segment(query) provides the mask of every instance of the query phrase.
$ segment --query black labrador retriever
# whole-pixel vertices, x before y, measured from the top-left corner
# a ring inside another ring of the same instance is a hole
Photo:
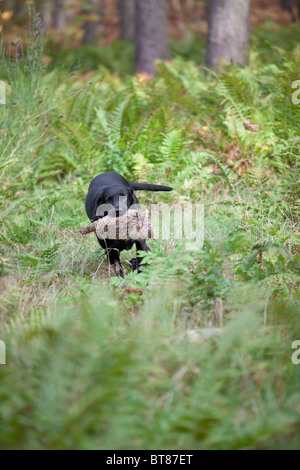
[[[118,217],[124,215],[128,209],[134,205],[139,208],[139,202],[133,191],[136,190],[159,191],[171,191],[173,188],[167,186],[139,183],[128,182],[124,177],[117,173],[112,172],[103,173],[95,177],[90,184],[85,204],[86,212],[90,220],[93,222],[107,215]],[[117,275],[124,277],[124,274],[120,259],[119,253],[124,250],[130,250],[135,243],[137,251],[149,251],[150,249],[145,240],[102,240],[97,237],[100,246],[104,249],[110,263],[114,268]],[[141,258],[138,257],[130,261],[132,269],[138,269]]]

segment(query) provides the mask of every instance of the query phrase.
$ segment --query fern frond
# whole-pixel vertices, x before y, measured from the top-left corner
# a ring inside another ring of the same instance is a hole
[[[115,145],[119,143],[121,136],[122,127],[122,123],[124,111],[128,101],[128,99],[126,99],[114,109],[114,110],[109,117],[108,113],[101,108],[96,108],[96,113],[100,124],[105,133],[110,145]]]
[[[107,114],[105,110],[100,107],[96,109],[96,112],[98,119],[100,125],[104,131],[106,136],[111,143],[112,143],[111,138],[110,130],[109,128]]]
[[[175,129],[168,133],[169,134],[164,135],[164,138],[160,148],[160,151],[164,159],[167,161],[171,160],[175,156],[178,154],[182,147],[183,140],[182,137],[180,130],[176,129]]]
[[[128,102],[128,99],[126,99],[116,107],[112,113],[108,124],[110,130],[110,134],[113,138],[113,142],[117,143],[120,141],[122,129],[122,124],[124,111]]]
[[[14,220],[8,220],[10,221],[6,223],[6,239],[15,244],[19,245],[26,245],[32,239],[33,235],[32,231],[29,224],[25,219],[23,223],[19,224],[13,221]]]

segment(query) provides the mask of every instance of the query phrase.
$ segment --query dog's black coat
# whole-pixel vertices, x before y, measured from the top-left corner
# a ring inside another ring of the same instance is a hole
[[[127,181],[124,177],[117,173],[111,172],[98,175],[94,178],[90,184],[85,204],[86,212],[90,220],[93,222],[104,216],[110,211],[98,214],[97,210],[101,205],[106,204],[113,206],[115,216],[123,215],[133,204],[139,206],[139,202],[133,190],[169,191],[173,189],[167,186],[139,183],[132,183]],[[120,262],[119,253],[124,250],[130,250],[135,243],[137,252],[141,250],[146,251],[150,250],[145,240],[102,240],[98,238],[99,244],[105,251],[111,265],[113,265],[117,274],[124,277],[123,269]],[[132,269],[138,269],[140,258],[131,260]],[[119,201],[124,197],[124,205],[120,207]]]

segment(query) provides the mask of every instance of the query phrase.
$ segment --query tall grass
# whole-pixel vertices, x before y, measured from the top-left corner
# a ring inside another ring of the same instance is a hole
[[[7,366],[0,366],[0,448],[5,449],[110,449],[252,449],[299,448],[299,366],[292,363],[292,342],[299,339],[299,212],[299,108],[291,102],[291,82],[299,77],[299,52],[283,34],[282,48],[268,59],[269,49],[258,32],[250,67],[242,70],[230,66],[222,76],[207,75],[186,56],[186,50],[169,65],[158,64],[158,76],[151,84],[126,75],[121,79],[103,66],[86,76],[76,67],[69,69],[44,65],[42,39],[33,20],[31,44],[23,49],[20,43],[15,55],[5,53],[0,66],[0,77],[8,82],[7,105],[0,107],[0,337],[7,345]],[[118,171],[131,179],[172,184],[176,190],[171,194],[142,195],[142,202],[202,202],[205,206],[205,243],[201,249],[186,253],[183,243],[150,241],[152,252],[145,257],[146,269],[139,275],[130,271],[127,261],[133,254],[122,254],[127,284],[110,273],[107,262],[93,237],[82,239],[76,230],[87,221],[83,203],[90,179],[101,171]],[[247,118],[260,125],[260,133],[250,137],[242,125]]]

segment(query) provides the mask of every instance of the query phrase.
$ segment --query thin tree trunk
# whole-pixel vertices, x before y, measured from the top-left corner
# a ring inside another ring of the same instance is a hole
[[[244,65],[248,64],[248,50],[250,45],[249,24],[250,0],[208,0],[208,34],[206,60],[206,64],[210,67],[215,68],[220,63],[228,63],[233,62]]]
[[[66,8],[65,15],[65,20],[68,25],[71,24],[74,17],[74,12],[76,0],[65,0],[65,10]]]
[[[95,42],[99,26],[101,15],[102,0],[89,0],[86,2],[90,7],[83,11],[83,14],[94,18],[93,20],[89,20],[84,23],[83,27],[84,33],[82,39],[82,44],[91,43]],[[98,16],[98,21],[97,19]]]
[[[135,6],[135,0],[118,0],[118,5],[120,17],[120,35],[121,39],[134,39],[135,33],[135,15],[136,11]]]
[[[155,63],[156,59],[165,60],[169,59],[168,33],[167,0],[136,0],[136,21],[135,44],[136,48],[135,61],[135,69],[137,73],[143,73],[153,77],[156,74]]]
[[[298,0],[281,0],[280,3],[282,9],[288,11],[289,11],[290,14],[293,22],[296,22],[300,17],[300,1]]]
[[[17,18],[21,17],[26,10],[26,6],[22,0],[15,0],[14,3],[14,16]]]
[[[65,13],[64,7],[65,1],[66,0],[53,0],[54,2],[54,6],[53,23],[53,27],[56,29],[62,30],[66,28]]]
[[[44,31],[48,31],[52,26],[52,18],[53,8],[53,4],[52,0],[44,0],[41,2],[40,10],[42,18],[43,26]]]

